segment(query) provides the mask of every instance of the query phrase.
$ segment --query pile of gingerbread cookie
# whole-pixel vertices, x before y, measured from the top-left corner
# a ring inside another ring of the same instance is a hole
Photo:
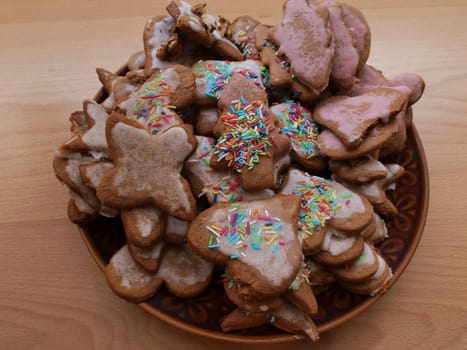
[[[121,297],[136,303],[148,299],[164,285],[177,297],[189,298],[205,291],[211,284],[214,266],[222,266],[225,295],[238,307],[222,321],[221,327],[226,331],[249,328],[268,323],[288,332],[303,333],[315,341],[320,337],[312,319],[319,311],[315,296],[335,283],[356,294],[376,295],[385,291],[392,276],[391,269],[374,246],[388,236],[385,221],[397,216],[397,209],[385,195],[405,172],[402,166],[383,161],[404,149],[412,117],[412,106],[422,95],[425,83],[417,74],[404,74],[389,80],[378,70],[366,64],[370,50],[370,29],[360,10],[336,1],[290,0],[285,2],[282,22],[274,26],[266,25],[249,16],[241,16],[231,22],[222,16],[209,14],[204,4],[192,5],[180,0],[170,0],[167,9],[169,15],[150,18],[143,29],[144,50],[130,56],[126,70],[119,75],[98,67],[97,73],[106,95],[101,101],[86,100],[82,110],[70,114],[71,138],[60,146],[53,161],[57,178],[69,189],[68,217],[73,222],[83,226],[100,216],[121,218],[127,238],[126,244],[111,258],[105,272],[109,287]]]

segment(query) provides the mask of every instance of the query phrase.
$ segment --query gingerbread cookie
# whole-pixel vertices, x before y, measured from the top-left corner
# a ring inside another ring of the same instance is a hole
[[[333,51],[331,47],[331,41],[332,35],[328,27],[329,12],[326,8],[315,3],[304,0],[289,0],[283,5],[284,12],[282,23],[274,32],[271,37],[272,41],[279,45],[278,55],[285,55],[290,63],[290,72],[300,81],[318,94],[324,90],[328,85],[332,65]]]
[[[119,296],[131,302],[141,302],[151,297],[162,285],[162,280],[158,278],[155,274],[147,271],[135,262],[128,249],[127,244],[113,255],[105,269],[105,274],[109,287]]]
[[[132,78],[131,80],[126,76],[120,76],[102,68],[97,68],[96,71],[99,79],[108,95],[107,98],[100,105],[108,111],[112,111],[114,107],[123,101],[127,99],[130,94],[138,89],[140,82],[136,79]]]
[[[196,78],[196,98],[195,103],[201,106],[211,106],[216,105],[217,101],[221,96],[225,86],[230,80],[235,73],[242,75],[250,81],[260,89],[265,89],[261,77],[261,66],[258,61],[250,60],[239,62],[234,62],[215,60],[209,60],[207,61],[200,61],[193,65],[192,69]]]
[[[406,98],[404,94],[396,89],[381,87],[370,91],[363,95],[352,97],[337,96],[326,99],[317,105],[314,110],[314,117],[317,122],[331,130],[347,147],[355,147],[360,145],[369,129],[379,121],[386,123],[404,108],[405,108]]]
[[[313,171],[325,171],[326,165],[319,151],[317,138],[319,133],[318,126],[315,122],[311,113],[308,109],[293,101],[288,100],[287,102],[271,106],[271,110],[279,119],[281,128],[280,133],[288,136],[291,143],[291,157],[308,170]]]
[[[191,223],[188,233],[188,241],[197,254],[214,263],[226,264],[228,273],[243,290],[244,295],[251,295],[252,298],[269,297],[277,295],[285,291],[296,276],[301,266],[302,256],[297,234],[297,226],[299,211],[299,200],[296,196],[277,195],[268,199],[259,200],[229,204],[219,204],[204,211]]]
[[[208,48],[212,48],[220,55],[227,60],[239,61],[243,59],[242,54],[235,45],[224,36],[226,32],[229,23],[223,16],[216,16],[205,13],[205,5],[198,6],[194,6],[182,0],[170,0],[167,9],[170,14],[176,21],[177,28],[182,32],[188,35],[199,44]]]
[[[145,25],[143,37],[144,47],[145,64],[144,66],[145,76],[148,77],[157,69],[165,68],[169,64],[166,60],[168,54],[174,49],[177,44],[178,39],[176,31],[176,27],[175,20],[171,17],[157,16],[149,19]]]
[[[260,54],[256,46],[256,39],[255,28],[261,22],[247,15],[243,15],[245,16],[240,16],[233,20],[228,29],[227,38],[237,45],[241,52],[245,60],[251,59],[256,60],[260,60]]]
[[[128,209],[123,209],[121,212],[121,217],[129,246],[144,248],[151,246],[157,241],[159,241],[165,231],[167,224],[167,216],[157,208],[152,205],[146,205],[144,206]]]
[[[224,91],[219,101],[219,108],[223,111],[214,132],[218,137],[214,153],[210,162],[212,168],[231,168],[238,173],[239,180],[243,188],[248,191],[257,191],[274,187],[277,181],[274,177],[274,162],[281,157],[289,150],[290,142],[287,136],[279,134],[277,126],[277,117],[269,111],[264,93],[240,74],[234,74],[230,82],[225,86]]]
[[[180,176],[179,172],[185,159],[192,153],[196,146],[196,140],[190,127],[186,125],[172,127],[164,130],[156,135],[152,135],[142,126],[137,122],[129,120],[114,112],[108,119],[106,130],[106,136],[108,141],[110,157],[114,164],[114,168],[104,177],[97,189],[98,197],[107,205],[119,208],[129,208],[141,206],[147,204],[153,204],[163,211],[181,220],[192,220],[196,214],[196,204],[187,181]]]
[[[161,241],[152,244],[152,245],[145,247],[139,247],[128,243],[128,249],[135,262],[139,264],[143,268],[147,271],[154,273],[158,271],[160,263],[162,257],[165,252],[165,242]]]
[[[87,126],[83,127],[84,121],[80,121],[82,126],[76,128],[80,131],[75,133],[73,137],[61,146],[61,151],[69,153],[72,152],[87,152],[91,151],[96,152],[101,152],[108,153],[108,147],[105,136],[105,124],[108,117],[108,113],[94,101],[88,100],[83,101],[83,111]],[[77,116],[72,119],[77,120]]]

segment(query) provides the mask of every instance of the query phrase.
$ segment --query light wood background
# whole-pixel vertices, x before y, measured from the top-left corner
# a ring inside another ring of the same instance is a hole
[[[133,52],[142,49],[142,29],[147,17],[164,12],[165,1],[151,0],[128,1],[120,0],[0,0],[0,11],[0,227],[0,349],[206,349],[234,349],[240,346],[206,339],[183,332],[154,319],[140,309],[117,298],[108,288],[102,274],[86,250],[76,228],[68,222],[66,215],[67,195],[53,175],[51,163],[55,148],[68,137],[68,113],[79,108],[83,99],[92,97],[99,86],[94,69],[99,66],[115,71]],[[402,0],[384,1],[352,0],[352,4],[362,9],[372,28],[372,52],[369,62],[382,70],[389,76],[403,72],[416,72],[424,76],[427,86],[424,97],[415,107],[415,121],[425,146],[431,182],[431,202],[424,235],[412,262],[395,286],[373,307],[341,327],[323,335],[319,344],[313,345],[307,341],[256,348],[272,349],[383,349],[467,349],[467,0]],[[267,23],[277,23],[281,16],[281,1],[210,0],[210,11],[224,14],[231,19],[240,14],[248,13]]]

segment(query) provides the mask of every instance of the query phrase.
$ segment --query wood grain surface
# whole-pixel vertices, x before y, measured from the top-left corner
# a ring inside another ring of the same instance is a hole
[[[240,346],[202,338],[173,328],[150,316],[139,308],[116,297],[108,288],[102,274],[85,248],[77,230],[66,218],[67,193],[54,177],[51,164],[55,148],[68,137],[68,115],[79,108],[83,99],[92,97],[99,86],[95,71],[96,66],[115,71],[133,52],[142,49],[142,29],[147,18],[164,12],[166,1],[150,0],[129,1],[117,0],[1,0],[0,5],[0,68],[2,81],[0,95],[0,349],[234,349]],[[466,224],[467,188],[467,1],[404,0],[384,1],[354,0],[349,2],[363,10],[372,29],[372,50],[369,62],[384,71],[389,77],[402,72],[417,72],[425,78],[427,85],[425,95],[415,107],[415,121],[425,147],[431,183],[430,208],[424,234],[413,260],[395,286],[376,304],[353,320],[326,334],[314,345],[308,341],[254,347],[260,349],[467,349],[467,233]],[[209,8],[230,18],[247,13],[271,24],[280,22],[282,1],[210,0]]]

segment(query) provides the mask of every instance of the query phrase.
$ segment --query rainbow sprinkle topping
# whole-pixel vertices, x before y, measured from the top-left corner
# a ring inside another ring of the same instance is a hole
[[[279,64],[280,65],[282,69],[286,70],[286,72],[290,73],[290,64],[284,57],[278,56],[277,52],[278,48],[279,47],[269,40],[265,39],[263,42],[263,47],[269,47],[276,51],[276,53],[275,62]],[[292,78],[293,78],[292,74],[291,77]]]
[[[249,26],[244,29],[240,29],[236,34],[235,44],[238,45],[244,57],[248,59],[260,60],[260,56],[259,52],[256,47],[255,43],[249,35],[248,36],[247,30],[249,30]]]
[[[231,78],[234,73],[238,73],[243,75],[250,81],[260,88],[263,88],[261,77],[247,67],[243,67],[236,62],[224,61],[215,61],[202,67],[195,67],[194,71],[197,78],[202,78],[202,82],[206,87],[206,95],[214,98],[219,99],[225,86]]]
[[[303,282],[305,282],[310,285],[310,276],[312,272],[309,266],[305,260],[302,263],[302,264],[301,268],[294,281],[289,285],[288,289],[291,290],[298,290]]]
[[[275,127],[268,117],[268,111],[262,103],[258,101],[245,105],[243,97],[238,101],[233,101],[230,107],[230,111],[220,117],[224,125],[224,133],[219,137],[215,148],[215,152],[218,156],[219,161],[225,158],[229,162],[228,166],[240,171],[242,167],[247,167],[250,171],[260,160],[259,156],[265,156],[272,157],[267,148],[276,142],[272,134],[275,129]]]
[[[147,128],[152,134],[156,134],[165,127],[179,123],[177,114],[173,111],[174,107],[170,105],[170,101],[169,97],[172,92],[171,87],[165,79],[163,73],[160,73],[151,81],[145,84],[137,93],[137,100],[132,108],[132,114],[128,115],[128,119],[137,120],[142,118],[145,122]]]
[[[273,254],[286,245],[281,235],[281,231],[283,228],[283,223],[279,218],[271,216],[268,210],[260,208],[245,210],[239,210],[237,206],[233,206],[229,213],[225,223],[217,223],[207,226],[207,230],[211,232],[208,243],[208,249],[216,249],[220,248],[222,239],[222,244],[235,248],[238,253],[231,254],[230,259],[240,259],[246,256],[245,250],[251,249],[255,251],[268,250]]]
[[[241,186],[239,181],[237,177],[227,176],[223,179],[215,183],[208,185],[204,187],[200,196],[206,194],[212,198],[212,203],[227,202],[237,202],[242,201],[245,191]]]
[[[298,225],[299,231],[304,238],[307,235],[312,235],[315,228],[319,226],[324,226],[325,222],[333,216],[338,205],[336,197],[336,190],[332,187],[331,182],[319,177],[313,176],[307,181],[298,181],[293,194],[301,198],[300,216]]]
[[[280,121],[281,125],[280,133],[288,136],[294,148],[307,159],[309,159],[319,154],[319,149],[317,145],[317,140],[319,132],[318,127],[314,120],[310,111],[294,101],[287,101],[286,103],[275,106],[280,109],[278,112],[274,110]]]

